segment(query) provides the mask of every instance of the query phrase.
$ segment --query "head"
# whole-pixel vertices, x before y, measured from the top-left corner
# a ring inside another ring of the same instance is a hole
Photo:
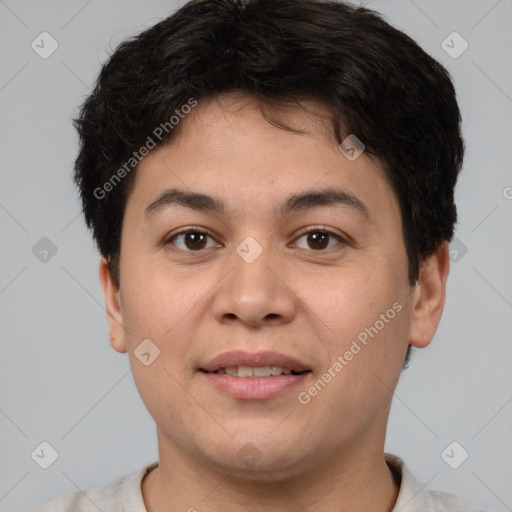
[[[236,452],[249,441],[262,452],[261,468],[285,471],[328,456],[335,447],[361,446],[377,433],[383,437],[393,389],[411,345],[422,348],[431,342],[442,313],[449,264],[447,247],[456,223],[454,189],[463,156],[459,111],[452,82],[446,70],[403,33],[391,27],[376,12],[342,3],[316,0],[194,0],[143,33],[121,44],[103,67],[94,90],[83,105],[76,123],[81,145],[75,169],[85,217],[101,253],[100,277],[105,293],[113,348],[129,353],[136,384],[159,429],[159,435],[188,454],[226,468],[246,471]],[[214,358],[232,349],[248,352],[277,351],[299,360],[307,367],[297,386],[265,400],[247,400],[228,396],[210,384],[206,369]],[[146,367],[137,357],[137,349],[146,338],[159,356]],[[355,160],[338,146],[355,135],[365,149]],[[311,443],[295,448],[305,436]]]

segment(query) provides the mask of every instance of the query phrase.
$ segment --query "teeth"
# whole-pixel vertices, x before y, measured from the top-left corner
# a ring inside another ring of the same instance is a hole
[[[249,367],[239,366],[238,369],[238,377],[246,378],[255,376],[254,375],[253,368]]]
[[[272,375],[272,368],[270,367],[256,367],[253,369],[253,373],[254,377],[268,377]]]
[[[278,375],[281,373],[287,375],[291,374],[291,370],[287,368],[275,367],[276,366],[272,367],[271,366],[272,374],[273,375]]]
[[[264,377],[275,376],[283,374],[290,375],[292,371],[291,369],[274,366],[258,367],[252,367],[240,366],[238,367],[230,367],[216,371],[215,373],[222,374],[227,374],[232,376],[241,378]]]

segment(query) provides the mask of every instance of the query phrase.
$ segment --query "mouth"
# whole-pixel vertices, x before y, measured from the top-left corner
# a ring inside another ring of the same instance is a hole
[[[212,359],[197,370],[206,376],[208,381],[213,384],[214,388],[237,399],[251,400],[272,398],[296,386],[303,381],[308,374],[312,373],[311,369],[304,363],[295,358],[274,352],[262,352],[254,354],[238,351],[222,354]]]
[[[215,373],[226,374],[240,378],[265,377],[277,376],[283,374],[287,375],[294,374],[300,374],[306,372],[311,371],[307,364],[294,357],[271,351],[252,353],[241,351],[232,351],[223,353],[214,357],[199,368],[199,370],[208,373]]]
[[[281,375],[298,375],[311,371],[307,370],[300,372],[298,372],[289,368],[285,368],[276,366],[265,366],[259,367],[239,366],[237,367],[220,368],[214,372],[208,372],[204,370],[206,373],[225,374],[239,378],[258,378],[273,377]]]

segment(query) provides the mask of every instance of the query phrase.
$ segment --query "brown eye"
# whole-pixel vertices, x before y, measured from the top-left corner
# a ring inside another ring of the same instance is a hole
[[[178,233],[170,237],[165,243],[165,245],[171,244],[182,250],[190,252],[191,251],[198,251],[207,248],[208,237],[213,240],[211,236],[204,232],[190,229]]]
[[[334,246],[344,242],[343,238],[336,234],[329,231],[321,230],[312,230],[300,236],[297,240],[299,240],[304,237],[306,240],[307,247],[300,247],[308,250],[319,251],[323,251]],[[330,245],[332,239],[336,240],[339,243]]]

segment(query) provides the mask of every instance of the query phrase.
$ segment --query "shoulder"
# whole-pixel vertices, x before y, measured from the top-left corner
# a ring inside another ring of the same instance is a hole
[[[438,512],[480,512],[475,509],[459,498],[451,494],[438,491],[426,490],[430,505],[432,510]]]
[[[403,460],[396,456],[389,454],[385,454],[385,460],[397,480],[401,482],[399,492],[393,512],[480,512],[475,509],[459,498],[451,494],[439,491],[429,490],[426,486],[421,484],[408,469]]]
[[[99,509],[105,512],[122,512],[122,491],[123,485],[128,476],[124,476],[110,483],[82,491],[76,491],[67,493],[56,498],[38,507],[30,512],[67,512],[72,510],[74,512],[98,512]]]
[[[157,463],[154,463],[136,472],[121,477],[107,484],[82,491],[74,491],[60,496],[29,512],[98,512],[98,510],[105,512],[146,512],[142,498],[140,483],[147,472],[154,468]]]

